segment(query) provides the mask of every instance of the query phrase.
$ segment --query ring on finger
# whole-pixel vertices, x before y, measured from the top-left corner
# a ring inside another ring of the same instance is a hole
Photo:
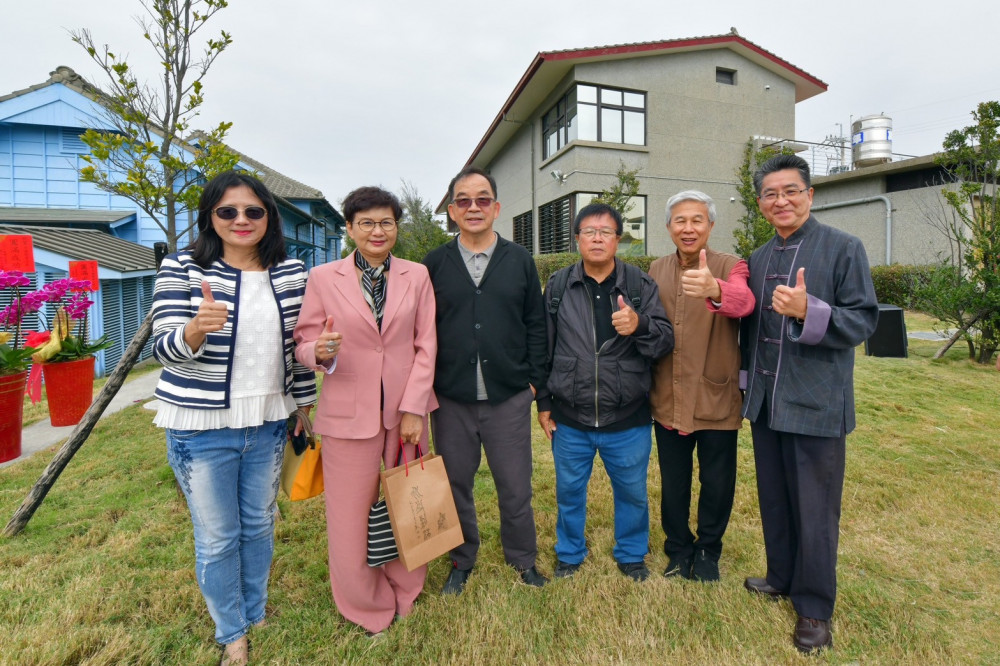
[[[330,353],[332,353],[337,350],[336,349],[336,343],[332,341],[328,341],[326,344],[326,351]]]

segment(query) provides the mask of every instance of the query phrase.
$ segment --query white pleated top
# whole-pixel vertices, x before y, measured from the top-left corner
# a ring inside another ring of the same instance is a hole
[[[203,430],[259,426],[265,422],[285,420],[296,407],[293,396],[283,394],[285,369],[280,316],[267,271],[241,272],[239,318],[233,350],[232,370],[230,380],[230,408],[207,410],[187,408],[160,401],[154,424],[160,427],[185,430]]]

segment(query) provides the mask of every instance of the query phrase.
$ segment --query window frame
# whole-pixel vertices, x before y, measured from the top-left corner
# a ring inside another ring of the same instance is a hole
[[[615,87],[576,81],[540,116],[543,159],[548,159],[576,140],[591,141],[609,144],[647,146],[648,96],[646,91]],[[593,108],[596,115],[596,134],[595,138],[580,136],[579,109],[582,105]],[[629,114],[640,114],[642,118],[642,143],[626,141],[626,120]],[[605,117],[606,111],[618,114],[618,140],[606,139]],[[580,87],[594,88],[596,102],[581,101]],[[604,101],[605,93],[620,94],[621,102]],[[641,107],[626,101],[628,95],[637,95],[641,97]],[[576,129],[575,136],[571,139],[569,135],[575,123]],[[549,143],[552,136],[556,137],[555,145],[550,147]]]

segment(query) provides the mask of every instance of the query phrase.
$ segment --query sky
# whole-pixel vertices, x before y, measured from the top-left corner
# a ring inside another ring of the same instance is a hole
[[[722,34],[735,27],[740,35],[827,83],[829,90],[796,106],[796,140],[820,142],[830,135],[850,137],[851,119],[882,112],[893,118],[893,152],[921,156],[938,150],[947,131],[970,124],[976,103],[1000,97],[1000,39],[996,38],[1000,4],[992,0],[902,0],[777,3],[711,0],[693,3],[593,0],[545,2],[518,0],[491,3],[397,0],[230,0],[200,34],[202,40],[225,29],[234,41],[213,65],[205,81],[206,102],[195,125],[203,130],[231,120],[228,144],[284,174],[319,189],[336,207],[351,188],[374,184],[398,192],[404,179],[435,207],[444,195],[449,180],[464,164],[538,52]],[[134,18],[145,13],[138,0],[97,0],[86,2],[5,0],[0,17],[0,96],[45,81],[56,66],[67,65],[100,87],[103,75],[67,31],[87,27],[97,44],[108,44],[149,82],[158,75],[156,63]]]

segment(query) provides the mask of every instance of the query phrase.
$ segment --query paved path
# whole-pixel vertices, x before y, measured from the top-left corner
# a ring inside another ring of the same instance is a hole
[[[47,418],[22,429],[22,454],[19,458],[0,464],[0,468],[7,467],[27,458],[38,451],[43,450],[68,438],[76,426],[53,427]],[[160,368],[126,381],[102,414],[102,418],[135,404],[146,402],[151,399],[160,375]]]

